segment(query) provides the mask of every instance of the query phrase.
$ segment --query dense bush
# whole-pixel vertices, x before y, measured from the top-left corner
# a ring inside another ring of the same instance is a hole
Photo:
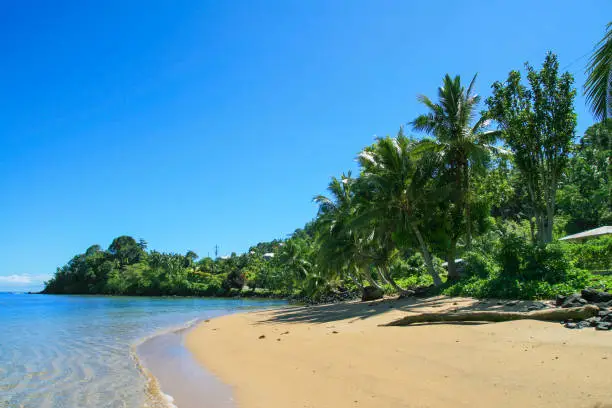
[[[560,294],[567,295],[593,285],[595,277],[590,273],[574,265],[572,254],[567,245],[557,242],[544,245],[533,245],[513,231],[506,231],[497,242],[490,246],[491,252],[485,253],[475,250],[466,252],[463,257],[465,262],[465,277],[459,281],[443,288],[442,293],[453,296],[468,296],[480,298],[522,299],[548,299]]]
[[[567,249],[575,265],[581,268],[599,271],[612,271],[612,236],[604,236],[599,238],[589,240],[583,243],[570,243],[566,244]]]
[[[494,275],[499,271],[499,266],[491,256],[487,254],[475,251],[468,251],[463,256],[465,266],[464,269],[464,274],[467,276],[475,276],[481,278],[486,278]]]
[[[518,299],[553,299],[557,294],[567,295],[578,291],[588,286],[592,281],[592,276],[589,272],[578,269],[574,269],[566,275],[566,280],[559,283],[553,283],[543,280],[524,280],[513,277],[505,276],[499,272],[493,275],[485,278],[477,276],[468,277],[443,289],[441,293],[451,296],[467,296],[479,298]]]

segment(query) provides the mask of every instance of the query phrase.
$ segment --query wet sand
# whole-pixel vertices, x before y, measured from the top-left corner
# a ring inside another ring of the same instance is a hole
[[[612,333],[592,330],[567,330],[559,324],[526,320],[491,324],[443,324],[400,327],[378,327],[412,312],[437,311],[450,309],[515,310],[524,308],[527,302],[511,307],[465,299],[437,298],[388,300],[371,303],[346,303],[313,307],[297,307],[224,316],[200,324],[187,334],[185,344],[200,363],[233,388],[237,406],[243,408],[439,407],[612,407]]]
[[[155,392],[160,391],[173,399],[172,404],[180,408],[235,408],[234,404],[231,389],[212,374],[199,365],[190,352],[184,345],[184,338],[190,329],[182,329],[153,337],[147,340],[137,347],[137,353],[142,366],[154,377],[158,384],[150,391]]]

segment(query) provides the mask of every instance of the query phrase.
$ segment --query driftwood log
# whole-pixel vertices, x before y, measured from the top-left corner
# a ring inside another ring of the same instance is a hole
[[[471,311],[415,314],[404,317],[380,326],[404,326],[416,323],[459,322],[498,322],[528,319],[546,321],[563,321],[571,319],[577,321],[586,319],[590,317],[597,316],[599,308],[593,305],[588,305],[581,307],[548,309],[525,312],[493,311]]]

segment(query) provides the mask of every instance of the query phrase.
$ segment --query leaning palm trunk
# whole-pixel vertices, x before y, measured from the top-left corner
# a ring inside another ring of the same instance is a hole
[[[432,259],[431,255],[417,226],[413,224],[411,226],[419,243],[423,257],[427,267],[428,273],[432,276],[435,286],[438,286],[442,284],[441,280],[433,265]]]
[[[374,280],[369,272],[364,274],[366,279],[370,285],[380,289],[382,289],[379,283]]]
[[[385,275],[380,267],[377,267],[375,268],[383,284],[387,284],[391,285],[391,284],[387,279]]]
[[[400,295],[405,295],[412,294],[415,292],[411,292],[399,286],[390,275],[387,266],[385,266],[380,268],[381,272],[381,275],[383,275],[387,281]]]
[[[347,273],[349,277],[353,282],[360,290],[363,293],[364,286],[360,279],[359,279],[356,277],[350,272]]]

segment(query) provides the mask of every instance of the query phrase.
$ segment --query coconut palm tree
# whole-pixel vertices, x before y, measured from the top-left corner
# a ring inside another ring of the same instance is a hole
[[[612,117],[612,21],[606,25],[606,33],[603,38],[599,41],[594,52],[589,61],[586,72],[587,78],[585,85],[585,93],[587,101],[596,119],[601,120]]]
[[[396,138],[378,138],[375,144],[361,152],[358,158],[362,171],[359,193],[362,204],[359,219],[371,227],[384,256],[379,263],[383,271],[383,277],[393,286],[400,291],[387,270],[392,257],[398,254],[397,249],[411,245],[415,238],[418,247],[425,261],[428,270],[436,285],[441,284],[441,280],[434,268],[430,251],[421,233],[423,214],[430,196],[424,192],[422,180],[417,177],[418,165],[412,154],[414,143],[403,134],[402,128]]]
[[[353,187],[355,180],[351,176],[351,171],[347,175],[343,174],[340,179],[333,177],[328,187],[330,197],[319,195],[314,198],[315,202],[319,204],[319,217],[317,221],[319,252],[317,258],[317,263],[321,269],[328,277],[335,276],[348,276],[363,291],[363,279],[367,280],[372,286],[380,287],[370,274],[364,272],[368,265],[368,260],[365,249],[367,237],[362,236],[353,228],[352,221],[356,211]]]
[[[423,95],[418,96],[418,100],[428,108],[429,112],[419,116],[411,122],[414,130],[421,131],[434,138],[421,140],[414,152],[426,152],[437,155],[443,165],[442,172],[453,186],[451,205],[451,223],[447,259],[449,267],[449,279],[457,278],[455,262],[457,242],[461,234],[465,231],[467,247],[471,246],[472,232],[472,223],[470,211],[470,174],[477,170],[482,170],[491,152],[502,152],[492,144],[501,132],[488,130],[489,122],[485,116],[479,116],[477,111],[480,97],[474,93],[475,75],[466,90],[461,83],[460,76],[451,77],[447,74],[443,80],[443,85],[438,90],[438,102],[434,103],[431,99]]]

